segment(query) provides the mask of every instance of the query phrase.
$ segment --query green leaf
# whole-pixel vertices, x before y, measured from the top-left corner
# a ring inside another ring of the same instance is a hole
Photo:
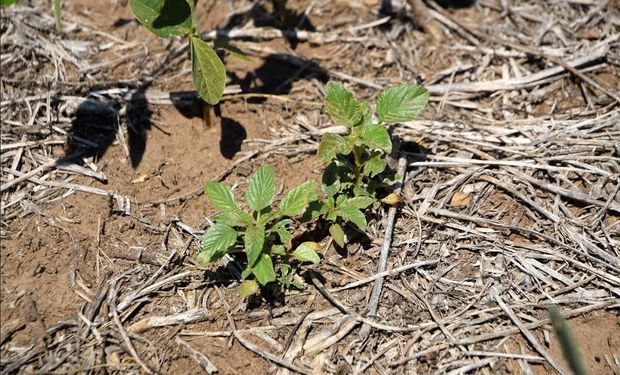
[[[420,85],[405,84],[393,87],[384,90],[380,93],[377,99],[377,114],[380,120],[386,124],[402,121],[407,121],[415,119],[423,110],[428,103],[429,95],[427,89]]]
[[[314,245],[317,243],[311,242],[305,242],[300,244],[292,254],[292,257],[300,261],[305,262],[310,262],[316,264],[320,262],[320,258],[314,249],[319,247]]]
[[[244,297],[248,297],[255,294],[259,290],[259,286],[256,280],[245,280],[240,284],[240,288],[239,291],[241,296]]]
[[[17,2],[17,0],[0,0],[0,5],[3,5],[4,6],[13,4]]]
[[[129,4],[131,11],[141,24],[145,26],[150,31],[162,38],[168,38],[174,36],[180,36],[188,34],[191,30],[193,26],[193,20],[190,6],[187,0],[130,0]]]
[[[287,225],[288,225],[294,222],[293,221],[289,219],[284,219],[275,224],[271,229],[271,231],[277,233],[282,243],[287,243],[291,238],[291,236],[287,229]]]
[[[252,266],[256,261],[262,252],[265,239],[265,231],[263,227],[249,226],[246,230],[244,237],[244,250],[247,256],[248,260],[248,265]]]
[[[372,204],[375,200],[374,198],[366,196],[361,196],[363,197],[354,197],[349,199],[340,205],[340,207],[351,207],[357,209],[362,209],[366,208]]]
[[[336,243],[342,248],[344,247],[345,243],[345,234],[341,226],[340,225],[335,223],[330,226],[329,229],[330,234]]]
[[[276,276],[273,266],[272,260],[270,256],[266,254],[261,254],[257,262],[252,266],[252,271],[258,281],[261,285],[265,285],[275,280]]]
[[[279,208],[281,216],[287,216],[291,217],[300,213],[308,204],[311,198],[316,195],[317,183],[315,180],[311,180],[305,182],[298,186],[290,190],[281,202]]]
[[[284,255],[286,252],[286,248],[282,245],[273,245],[271,251],[271,255]],[[280,264],[280,266],[283,266],[283,264]]]
[[[243,227],[248,225],[252,222],[252,218],[249,214],[245,212],[240,209],[235,210],[219,212],[212,217],[213,222],[224,224],[233,227]]]
[[[246,198],[248,205],[255,210],[259,211],[269,206],[275,197],[275,182],[272,168],[268,166],[261,166],[251,178],[249,182]]]
[[[388,153],[392,151],[392,142],[389,134],[385,128],[379,125],[368,125],[363,128],[361,133],[361,137],[364,141],[367,146],[372,149],[379,149]]]
[[[387,166],[387,160],[383,159],[381,154],[375,153],[371,158],[364,163],[363,168],[363,173],[371,177],[383,172]]]
[[[241,276],[242,279],[246,279],[248,276],[252,274],[252,270],[251,267],[248,266],[242,271]]]
[[[301,223],[306,223],[315,220],[327,212],[327,207],[325,203],[321,201],[313,201],[309,203],[308,207],[300,219]]]
[[[205,255],[207,263],[211,263],[222,257],[231,246],[235,244],[238,234],[232,227],[224,224],[216,223],[210,227],[203,237],[203,252]]]
[[[326,86],[325,108],[328,115],[336,125],[345,125],[349,127],[357,125],[368,110],[367,104],[357,101],[352,93],[347,90],[343,85],[333,82],[329,82]]]
[[[347,155],[352,151],[352,147],[350,143],[343,137],[337,134],[327,133],[322,136],[321,141],[319,145],[318,152],[318,156],[319,160],[323,162],[327,162],[333,159],[336,154],[340,154]]]
[[[210,202],[220,211],[235,210],[239,209],[235,201],[233,193],[230,187],[225,184],[211,181],[207,181],[205,185],[205,192]]]
[[[59,33],[62,31],[62,27],[61,20],[62,22],[61,5],[61,0],[54,0],[53,3],[53,12],[55,20],[56,31]]]
[[[367,226],[367,222],[365,217],[363,213],[357,208],[351,205],[344,204],[338,208],[338,214],[344,221],[351,222],[357,226],[361,229],[363,229]]]
[[[217,104],[223,95],[226,77],[225,67],[217,54],[209,44],[203,41],[198,37],[192,36],[190,40],[192,68],[192,77],[194,85],[201,98],[211,105]]]

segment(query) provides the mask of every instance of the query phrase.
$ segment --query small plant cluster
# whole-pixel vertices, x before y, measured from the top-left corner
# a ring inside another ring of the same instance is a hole
[[[288,191],[275,209],[273,205],[276,196],[273,170],[267,166],[261,166],[250,179],[246,195],[247,211],[238,205],[229,186],[216,182],[207,182],[205,188],[206,196],[219,211],[213,218],[214,223],[204,235],[202,252],[198,254],[198,263],[205,265],[212,263],[226,254],[244,253],[245,264],[240,291],[243,296],[253,295],[262,287],[274,283],[283,289],[304,286],[297,272],[301,262],[319,263],[318,242],[304,242],[297,246],[292,246],[294,234],[299,235],[302,227],[317,226],[326,227],[337,246],[344,247],[346,242],[346,229],[351,224],[362,230],[367,226],[367,217],[383,203],[394,205],[399,202],[398,196],[390,192],[399,177],[388,168],[387,159],[392,149],[392,142],[387,127],[396,122],[412,120],[420,114],[428,102],[428,92],[423,86],[406,84],[388,88],[379,94],[376,105],[376,116],[371,111],[368,103],[358,100],[341,84],[330,82],[326,88],[325,108],[328,115],[336,125],[344,125],[347,130],[345,135],[327,133],[322,137],[318,150],[318,159],[326,165],[320,183],[311,179]]]
[[[219,102],[224,92],[226,77],[225,67],[213,47],[201,39],[196,26],[195,8],[194,0],[130,0],[129,5],[132,12],[139,22],[150,31],[161,38],[186,37],[189,43],[190,55],[192,70],[192,79],[199,96],[208,103],[213,105]],[[238,52],[221,40],[217,48],[229,50]]]

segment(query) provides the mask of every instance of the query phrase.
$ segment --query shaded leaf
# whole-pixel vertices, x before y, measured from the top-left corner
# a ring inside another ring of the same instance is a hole
[[[174,36],[182,36],[188,34],[191,30],[193,26],[193,20],[190,5],[186,0],[129,0],[129,6],[131,11],[139,22],[150,31],[160,37],[167,38]]]
[[[406,84],[392,87],[385,90],[380,93],[377,99],[377,114],[380,120],[387,124],[402,121],[409,121],[415,119],[423,110],[428,103],[429,95],[427,89],[420,85]]]
[[[261,285],[265,285],[275,280],[276,277],[271,257],[268,255],[263,253],[258,259],[256,263],[252,266],[252,271],[258,281]]]
[[[194,85],[201,98],[211,105],[217,104],[223,95],[226,77],[225,67],[217,54],[210,45],[199,38],[193,36],[190,41],[192,68],[192,77]]]
[[[265,231],[263,227],[249,226],[246,230],[244,237],[244,250],[247,256],[248,261],[248,265],[252,265],[255,263],[262,251],[265,239]]]
[[[275,182],[272,168],[268,166],[261,166],[251,178],[249,184],[246,196],[246,199],[249,206],[255,210],[259,211],[269,206],[275,197]]]
[[[344,247],[345,243],[345,235],[344,231],[340,225],[335,223],[330,226],[329,229],[330,234],[334,240],[341,248]]]

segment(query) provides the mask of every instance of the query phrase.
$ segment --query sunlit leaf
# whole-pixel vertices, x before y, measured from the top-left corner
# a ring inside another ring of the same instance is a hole
[[[255,210],[259,211],[269,206],[275,197],[275,184],[273,170],[270,166],[261,166],[250,179],[246,196],[246,199],[249,206]]]
[[[415,119],[423,110],[428,103],[429,95],[427,89],[420,85],[406,84],[392,87],[385,90],[380,93],[377,99],[377,114],[380,120],[387,124],[402,121],[409,121]]]
[[[190,40],[192,68],[192,79],[195,87],[201,98],[211,105],[217,104],[223,96],[225,86],[226,76],[225,67],[215,51],[210,45],[193,35]]]

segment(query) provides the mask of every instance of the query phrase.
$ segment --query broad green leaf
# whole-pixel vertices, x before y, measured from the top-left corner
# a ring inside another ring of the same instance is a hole
[[[366,208],[372,204],[373,202],[374,204],[375,199],[370,197],[364,196],[360,197],[354,197],[349,199],[345,202],[340,205],[340,207],[346,206],[347,207],[351,207],[357,209],[362,209]]]
[[[361,229],[363,229],[367,226],[367,222],[365,217],[363,213],[357,208],[351,205],[346,205],[339,207],[337,212],[340,217],[347,222],[351,222],[357,226]]]
[[[17,0],[0,0],[0,5],[3,5],[4,6],[13,4],[17,2]]]
[[[263,227],[249,226],[246,230],[244,236],[244,250],[247,256],[248,260],[248,265],[252,266],[256,261],[260,255],[262,251],[265,239],[265,231]]]
[[[415,119],[423,110],[428,103],[429,95],[427,89],[420,85],[404,84],[398,86],[392,87],[385,90],[380,93],[377,99],[377,114],[379,118],[383,123],[388,124],[401,121],[409,121]]]
[[[347,171],[343,171],[335,162],[331,162],[325,169],[322,176],[321,187],[322,191],[329,196],[335,195],[340,189],[340,185],[339,174],[342,176],[346,176]]]
[[[320,161],[324,162],[328,162],[334,158],[336,154],[341,154],[346,155],[350,153],[352,149],[351,144],[343,137],[337,134],[329,133],[325,133],[322,137],[318,150],[318,157]]]
[[[192,77],[194,85],[201,98],[211,105],[217,104],[223,95],[226,77],[225,67],[215,51],[209,44],[203,41],[198,37],[192,36],[190,41],[192,68]]]
[[[252,274],[252,270],[251,267],[247,266],[242,272],[241,274],[241,278],[244,279],[245,279]]]
[[[282,243],[289,243],[287,242],[291,239],[291,235],[288,231],[287,226],[288,225],[294,222],[293,221],[289,219],[285,219],[278,222],[271,228],[272,232],[273,232],[277,233]]]
[[[244,297],[248,297],[255,294],[259,290],[259,286],[256,280],[245,280],[240,284],[240,288],[239,291],[241,296]]]
[[[311,199],[316,196],[317,182],[314,180],[309,180],[290,190],[281,202],[279,208],[281,216],[294,216],[300,213],[308,204]]]
[[[292,257],[300,261],[305,262],[311,262],[315,264],[320,263],[320,258],[316,252],[318,248],[318,244],[314,242],[305,242],[300,244],[292,254]]]
[[[329,228],[330,235],[331,235],[334,240],[341,248],[344,247],[345,243],[345,234],[342,228],[339,224],[333,223]]]
[[[372,177],[384,171],[387,165],[387,160],[383,159],[381,154],[375,153],[370,159],[365,162],[363,166],[363,173],[369,176]]]
[[[249,182],[246,198],[248,205],[255,210],[259,211],[267,207],[272,203],[275,196],[275,182],[272,168],[268,166],[261,166],[251,178]]]
[[[212,217],[213,222],[224,224],[233,227],[241,227],[246,226],[252,223],[252,218],[249,214],[245,212],[240,209],[228,211],[223,211],[216,214]]]
[[[274,255],[284,255],[286,252],[286,248],[282,245],[274,245],[273,247],[272,245],[271,254]],[[280,264],[281,266],[284,264]]]
[[[272,260],[270,256],[266,254],[262,254],[252,268],[252,271],[258,281],[261,285],[265,285],[275,280],[276,278],[275,272],[273,266]]]
[[[300,219],[301,222],[306,223],[315,220],[327,212],[327,205],[323,202],[317,201],[313,201],[309,203],[308,207]]]
[[[163,38],[168,38],[174,36],[182,36],[188,34],[191,30],[193,26],[193,20],[190,6],[187,0],[130,0],[129,5],[132,12],[139,22],[156,35]]]
[[[258,225],[266,226],[267,224],[278,217],[278,213],[276,212],[271,212],[271,206],[270,208],[269,206],[259,212],[261,212],[260,218],[258,220]]]
[[[209,228],[203,237],[203,250],[202,255],[204,253],[203,257],[206,257],[207,262],[211,263],[222,257],[231,246],[235,244],[238,234],[232,227],[224,224],[216,223]]]
[[[390,138],[389,134],[385,128],[379,125],[368,125],[363,128],[361,133],[361,137],[367,146],[372,149],[379,149],[388,153],[392,151],[392,142]]]
[[[220,211],[235,210],[239,209],[235,201],[233,193],[230,187],[225,184],[217,182],[209,181],[205,185],[205,192],[210,202]]]
[[[336,125],[345,125],[349,127],[357,125],[362,119],[364,115],[368,112],[368,108],[367,104],[356,100],[352,93],[350,92],[341,84],[329,81],[326,87],[325,107],[328,115]]]

